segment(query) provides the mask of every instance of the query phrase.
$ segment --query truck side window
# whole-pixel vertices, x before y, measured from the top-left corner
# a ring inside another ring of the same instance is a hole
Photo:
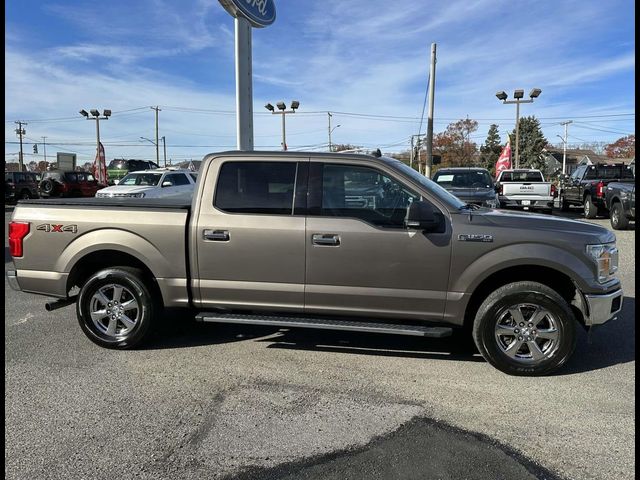
[[[312,171],[321,181],[321,187],[317,182],[312,181],[310,185],[321,193],[321,199],[317,200],[318,192],[314,192],[315,201],[312,200],[309,213],[313,215],[356,218],[377,226],[390,227],[403,227],[407,209],[411,202],[419,200],[421,196],[411,191],[397,181],[376,169],[365,167],[337,164],[316,164],[312,167]],[[317,170],[319,166],[322,170],[321,176]]]
[[[223,164],[219,172],[214,201],[214,206],[221,210],[233,213],[292,215],[293,207],[294,187],[297,164],[293,162],[235,162],[231,161]]]

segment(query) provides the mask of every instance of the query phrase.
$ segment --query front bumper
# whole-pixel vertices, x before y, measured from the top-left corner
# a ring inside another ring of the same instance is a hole
[[[586,312],[583,312],[586,326],[600,325],[610,320],[615,319],[617,314],[622,310],[623,292],[621,288],[613,292],[604,294],[583,294],[584,300],[586,304]]]

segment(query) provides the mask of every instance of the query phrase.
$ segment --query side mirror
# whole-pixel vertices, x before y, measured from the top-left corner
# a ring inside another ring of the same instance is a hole
[[[114,183],[114,185],[118,185],[120,181],[120,180],[117,179],[113,181]]]
[[[173,183],[170,181],[164,181],[162,184],[163,189],[164,187],[168,187],[173,186]]]
[[[500,189],[500,186],[497,184],[495,184],[494,187],[494,191],[497,193],[499,193]]]
[[[440,221],[436,215],[435,209],[430,203],[423,201],[415,201],[410,204],[407,211],[407,215],[405,219],[405,226],[408,228],[425,230],[426,231],[434,231],[438,229],[440,225]]]

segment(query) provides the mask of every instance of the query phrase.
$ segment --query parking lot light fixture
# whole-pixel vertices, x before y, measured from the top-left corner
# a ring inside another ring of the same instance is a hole
[[[524,89],[516,89],[514,92],[514,100],[507,100],[508,96],[504,91],[499,91],[496,93],[496,97],[505,104],[516,104],[516,124],[515,131],[516,129],[515,150],[515,168],[519,168],[519,107],[521,103],[533,103],[534,99],[538,97],[541,93],[541,89],[537,88],[533,88],[529,95],[531,99],[523,100],[524,94]]]
[[[80,109],[79,113],[88,120],[94,120],[96,123],[96,128],[97,154],[99,157],[100,151],[100,133],[99,124],[100,120],[108,120],[112,113],[110,109],[104,109],[102,118],[98,109],[90,109],[91,117],[85,109]]]
[[[286,106],[285,102],[281,101],[276,103],[278,110],[277,112],[271,103],[267,103],[264,107],[268,110],[273,114],[278,114],[282,116],[282,147],[283,151],[287,151],[286,138],[286,131],[285,118],[286,114],[295,113],[296,109],[298,109],[300,105],[300,101],[295,100],[291,102],[291,110],[286,110]]]

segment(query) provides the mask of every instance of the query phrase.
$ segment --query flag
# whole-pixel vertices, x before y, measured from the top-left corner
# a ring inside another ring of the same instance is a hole
[[[510,138],[508,138],[507,142],[500,155],[497,161],[495,166],[496,174],[496,179],[502,170],[511,169],[511,153]]]
[[[99,150],[96,156],[93,166],[93,174],[99,185],[108,185],[108,177],[106,165],[105,154],[104,148],[101,142],[99,144]]]

